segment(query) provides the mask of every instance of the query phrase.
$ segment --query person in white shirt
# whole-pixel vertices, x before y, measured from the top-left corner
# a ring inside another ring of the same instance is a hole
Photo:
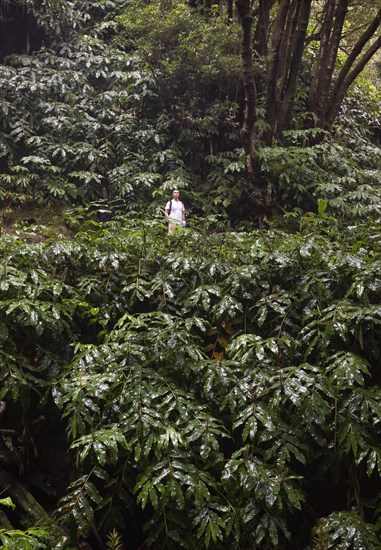
[[[184,205],[180,200],[180,193],[178,189],[174,189],[172,195],[173,198],[166,204],[164,212],[165,216],[169,218],[168,234],[172,234],[179,226],[185,227],[186,223],[185,218],[185,209]]]

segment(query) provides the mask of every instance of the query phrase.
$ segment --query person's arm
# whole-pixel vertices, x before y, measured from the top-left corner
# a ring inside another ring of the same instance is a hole
[[[169,213],[170,209],[169,207],[170,203],[169,201],[166,205],[164,212],[164,215],[167,217],[169,217]]]

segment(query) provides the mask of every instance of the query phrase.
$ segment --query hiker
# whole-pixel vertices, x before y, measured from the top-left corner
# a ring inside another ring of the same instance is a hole
[[[185,215],[185,209],[184,205],[180,200],[180,193],[178,189],[174,189],[172,195],[173,198],[167,203],[164,212],[165,216],[169,218],[168,234],[173,234],[176,229],[181,226],[184,227],[186,226]]]

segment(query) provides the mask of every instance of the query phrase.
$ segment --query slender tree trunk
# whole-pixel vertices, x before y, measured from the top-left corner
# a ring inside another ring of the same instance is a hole
[[[257,10],[253,14],[256,18],[257,24],[256,22],[254,33],[254,59],[260,62],[268,57],[268,41],[270,21],[270,11],[277,0],[260,0]],[[263,96],[266,91],[266,76],[264,71],[259,71],[255,76],[255,81],[258,95]]]
[[[228,13],[229,17],[233,22],[234,23],[239,23],[240,21],[238,10],[238,8],[235,0],[228,0],[227,7],[228,5]]]
[[[257,12],[257,23],[255,28],[254,35],[255,52],[259,57],[263,56],[267,56],[268,52],[268,37],[269,31],[270,11],[274,4],[276,0],[260,0]]]
[[[266,118],[269,128],[266,135],[266,142],[270,146],[274,137],[279,137],[284,129],[288,127],[296,94],[298,73],[301,65],[307,29],[310,16],[312,0],[281,0],[273,27],[269,66],[267,75]]]
[[[319,52],[317,60],[317,64],[310,88],[308,101],[309,109],[314,112],[317,110],[318,106],[319,91],[321,86],[321,72],[325,62],[325,56],[327,55],[330,35],[334,16],[334,1],[328,0],[326,3],[323,16],[323,20],[320,32],[320,43]]]
[[[289,60],[286,73],[284,77],[283,87],[281,95],[281,104],[278,117],[277,128],[278,137],[285,129],[289,127],[290,122],[297,89],[297,79],[302,60],[311,7],[312,0],[298,0],[295,6],[295,10],[293,16],[295,22],[291,25],[292,31],[291,39],[289,43],[290,47],[287,56]]]
[[[318,120],[317,125],[323,128],[327,127],[327,122],[325,119],[326,108],[333,75],[344,24],[348,9],[349,0],[326,0],[325,14],[322,27],[319,54],[314,77],[311,85],[308,103],[309,109],[317,114]]]
[[[332,124],[338,113],[343,100],[347,92],[349,87],[364,68],[367,63],[381,47],[381,36],[379,36],[362,56],[359,60],[359,56],[367,44],[381,26],[381,8],[376,16],[357,42],[343,65],[337,78],[328,103],[325,119],[328,125]]]
[[[252,38],[253,15],[249,0],[237,0],[236,4],[240,15],[242,31],[241,45],[242,73],[244,92],[245,109],[244,110],[244,119],[241,131],[241,138],[246,157],[246,164],[250,185],[255,186],[257,172],[258,170],[258,157],[254,146],[253,135],[253,130],[257,115],[256,111],[257,97],[253,59]]]
[[[269,126],[269,129],[266,134],[266,141],[268,145],[271,145],[272,139],[276,132],[276,124],[278,113],[278,102],[277,87],[280,62],[280,50],[285,30],[285,25],[290,4],[290,0],[281,0],[275,20],[273,28],[271,46],[269,54],[270,57],[267,76],[266,107],[266,120]]]

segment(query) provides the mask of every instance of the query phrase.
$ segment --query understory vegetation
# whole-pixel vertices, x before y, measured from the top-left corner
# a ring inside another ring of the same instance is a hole
[[[0,379],[0,548],[73,549],[189,549],[376,550],[381,548],[381,200],[381,96],[374,73],[359,77],[351,88],[331,129],[305,126],[306,89],[314,54],[313,43],[303,58],[291,127],[270,145],[265,141],[266,125],[260,100],[255,132],[261,182],[272,201],[263,212],[247,203],[247,178],[240,131],[243,120],[239,25],[228,20],[222,1],[208,11],[194,9],[195,2],[117,0],[26,2],[44,36],[44,47],[30,55],[9,55],[0,66]],[[163,208],[173,187],[179,188],[187,210],[187,225],[168,237]],[[110,217],[105,222],[98,215],[103,208]]]
[[[28,234],[3,235],[1,291],[2,386],[1,397],[13,412],[20,408],[30,438],[41,438],[39,418],[57,409],[64,422],[77,474],[58,505],[58,520],[75,532],[86,533],[94,518],[102,532],[125,532],[127,547],[196,547],[326,548],[377,548],[380,531],[380,355],[381,291],[379,226],[359,223],[343,231],[331,218],[309,214],[301,219],[301,229],[291,233],[278,230],[247,232],[209,231],[213,221],[201,222],[168,240],[162,220],[122,216],[104,225],[93,222],[73,238],[49,238],[39,243],[25,243]],[[29,240],[37,228],[29,228]]]

